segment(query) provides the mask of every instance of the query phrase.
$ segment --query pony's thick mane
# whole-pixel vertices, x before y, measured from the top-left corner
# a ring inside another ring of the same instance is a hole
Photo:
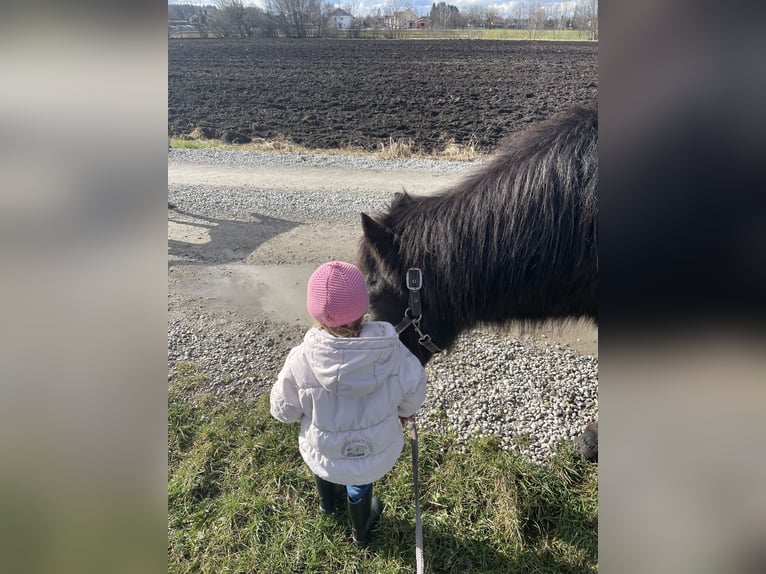
[[[401,276],[409,266],[421,267],[428,278],[429,323],[449,331],[466,329],[480,322],[527,321],[585,316],[596,319],[597,235],[597,164],[598,130],[597,107],[579,107],[531,127],[504,141],[491,161],[444,194],[425,197],[397,194],[388,212],[375,220],[392,234],[391,250],[378,253],[387,273]],[[452,343],[453,332],[446,335]]]

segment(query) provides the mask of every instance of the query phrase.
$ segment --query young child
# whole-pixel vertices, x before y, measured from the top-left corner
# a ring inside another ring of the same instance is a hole
[[[383,506],[372,492],[372,485],[394,466],[403,448],[404,443],[400,420],[414,415],[426,397],[426,376],[422,366],[400,341],[392,325],[385,322],[361,322],[370,304],[363,276],[355,266],[345,262],[333,261],[321,265],[308,280],[307,308],[316,323],[306,334],[302,343],[291,350],[270,394],[271,415],[285,423],[301,421],[299,446],[302,457],[316,478],[321,511],[332,515],[346,491],[354,543],[362,547],[368,543],[371,529],[381,514]]]

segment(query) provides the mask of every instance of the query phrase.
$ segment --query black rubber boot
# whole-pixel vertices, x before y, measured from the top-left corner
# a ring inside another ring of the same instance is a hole
[[[574,443],[578,451],[582,454],[584,458],[590,462],[598,462],[598,421],[587,424],[583,433],[575,439]]]
[[[372,486],[365,495],[357,501],[353,502],[349,499],[347,500],[352,527],[352,534],[354,542],[361,547],[365,547],[369,542],[371,530],[381,515],[383,510],[383,505],[377,498],[372,496]]]
[[[320,510],[330,516],[336,512],[339,502],[341,502],[345,493],[345,486],[329,482],[315,475],[316,483],[319,494],[319,502]]]

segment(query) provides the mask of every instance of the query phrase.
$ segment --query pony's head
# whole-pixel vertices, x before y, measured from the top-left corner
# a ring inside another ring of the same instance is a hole
[[[373,316],[377,320],[387,321],[395,325],[404,316],[404,312],[407,306],[407,293],[404,285],[400,284],[400,276],[396,266],[398,262],[394,256],[397,250],[397,242],[396,235],[382,224],[363,213],[361,216],[364,235],[359,250],[359,267],[364,275],[367,284],[370,301],[370,306]]]
[[[368,289],[371,313],[374,319],[397,325],[404,317],[408,307],[409,292],[405,285],[407,264],[400,251],[400,239],[396,233],[385,224],[388,217],[381,219],[374,219],[363,213],[362,220],[363,235],[359,250],[358,265],[365,277]],[[400,334],[401,342],[424,364],[432,357],[433,353],[418,343],[419,337],[411,326]],[[429,303],[424,300],[424,315]],[[424,325],[428,323],[428,319],[424,319]]]

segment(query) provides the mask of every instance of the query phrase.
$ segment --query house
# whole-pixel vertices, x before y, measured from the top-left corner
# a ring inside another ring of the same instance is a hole
[[[507,27],[507,23],[505,19],[500,17],[494,17],[490,19],[489,23],[489,27],[492,28],[505,28]]]
[[[425,17],[421,17],[416,20],[415,24],[415,28],[420,29],[430,28],[432,27],[430,18]]]
[[[332,29],[349,29],[351,28],[353,16],[349,13],[339,8],[337,8],[327,15],[327,26]]]
[[[391,23],[393,28],[403,29],[414,28],[416,27],[417,15],[411,10],[408,9],[400,12],[394,12],[393,18]]]

